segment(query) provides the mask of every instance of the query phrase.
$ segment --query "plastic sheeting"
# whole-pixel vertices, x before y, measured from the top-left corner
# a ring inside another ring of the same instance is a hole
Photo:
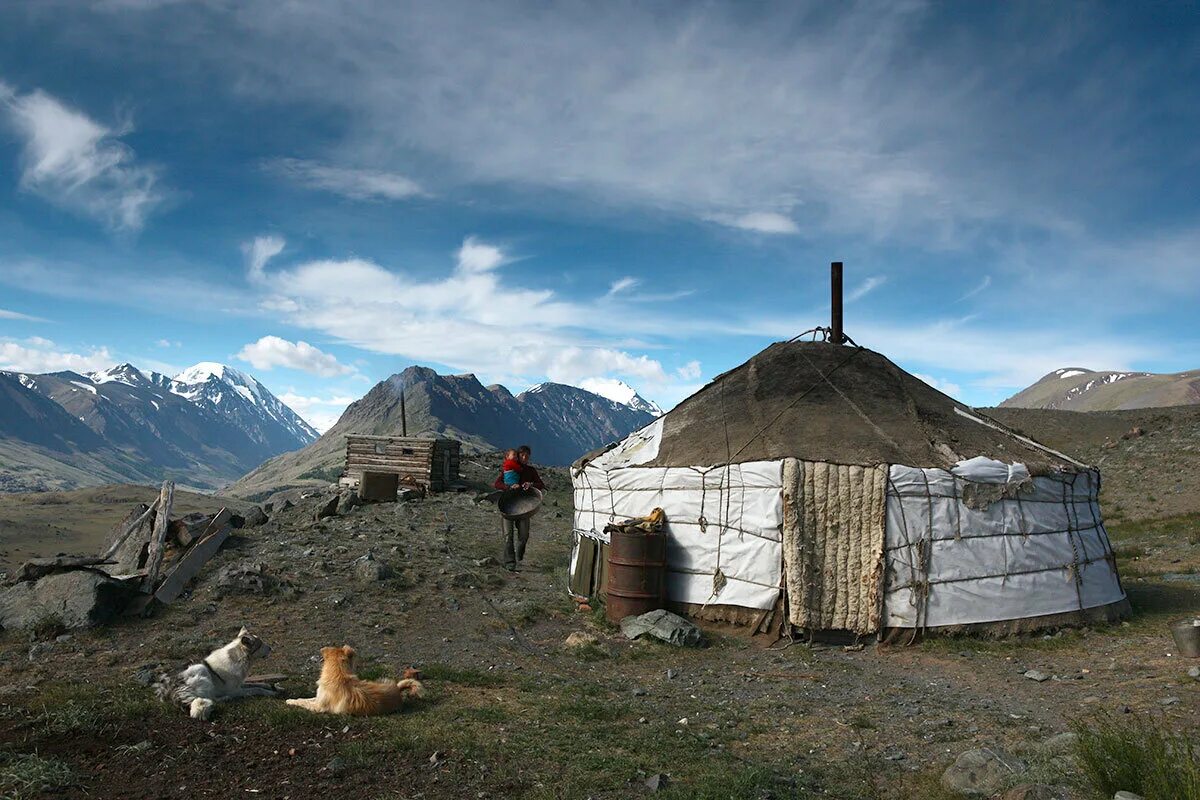
[[[888,627],[933,627],[1026,618],[1092,608],[1124,599],[1098,505],[1099,476],[1094,470],[1035,477],[1019,492],[1001,498],[982,510],[969,507],[963,500],[969,482],[944,470],[893,466],[889,470],[886,527],[887,569],[884,624]]]
[[[667,594],[670,601],[703,605],[709,603],[764,609],[772,608],[779,594],[781,581],[782,461],[754,462],[709,468],[671,467],[631,467],[605,470],[601,461],[617,451],[613,450],[574,473],[575,534],[607,542],[603,529],[610,521],[644,515],[657,506],[663,508],[667,517]],[[572,571],[574,575],[579,548],[572,555]]]

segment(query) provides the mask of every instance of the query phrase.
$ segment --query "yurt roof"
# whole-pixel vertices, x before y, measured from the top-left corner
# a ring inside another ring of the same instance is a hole
[[[791,457],[842,464],[902,464],[910,466],[950,468],[961,461],[981,456],[1009,463],[1024,463],[1034,475],[1084,466],[1017,433],[927,385],[880,354],[864,348],[820,342],[782,342],[771,345],[740,366],[721,375],[664,416],[655,458],[641,462],[639,466],[705,466]]]

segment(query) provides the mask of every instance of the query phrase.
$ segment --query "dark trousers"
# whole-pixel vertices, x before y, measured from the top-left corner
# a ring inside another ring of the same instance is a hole
[[[505,550],[504,557],[505,566],[515,568],[516,564],[523,559],[530,532],[530,518],[515,520],[502,518],[502,529]]]

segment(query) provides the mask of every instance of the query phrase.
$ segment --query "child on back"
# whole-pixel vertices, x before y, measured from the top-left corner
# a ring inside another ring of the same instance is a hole
[[[508,449],[505,453],[502,468],[502,476],[504,485],[509,488],[515,487],[521,483],[520,478],[521,464],[518,459],[518,455],[516,449]]]

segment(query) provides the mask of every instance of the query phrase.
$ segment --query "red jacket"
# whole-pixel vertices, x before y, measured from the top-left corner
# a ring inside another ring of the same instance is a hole
[[[539,490],[544,490],[545,486],[539,475],[537,469],[530,465],[522,464],[520,470],[520,483],[528,483]],[[494,482],[494,488],[502,490],[509,488],[504,484],[503,477],[503,471]]]

